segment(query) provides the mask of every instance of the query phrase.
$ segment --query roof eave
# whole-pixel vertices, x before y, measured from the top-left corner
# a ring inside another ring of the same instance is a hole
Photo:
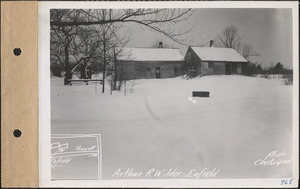
[[[184,60],[126,60],[118,59],[118,61],[126,61],[141,62],[150,62],[148,61],[155,62],[181,62],[186,60],[182,59]]]
[[[240,63],[248,63],[248,61],[232,61],[218,60],[202,60],[200,61],[209,62],[227,62]]]

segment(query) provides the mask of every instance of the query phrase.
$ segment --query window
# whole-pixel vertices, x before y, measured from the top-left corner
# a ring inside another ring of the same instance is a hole
[[[209,62],[209,68],[214,68],[214,63],[213,62]]]
[[[150,72],[150,67],[146,67],[146,71],[149,72]]]

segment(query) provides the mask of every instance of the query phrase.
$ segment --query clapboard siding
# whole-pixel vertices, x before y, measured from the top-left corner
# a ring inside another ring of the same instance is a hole
[[[226,74],[225,62],[224,64],[224,62],[214,62],[214,73],[215,75],[219,75]]]
[[[210,67],[209,68],[209,64],[212,62],[202,61],[200,62],[201,68],[201,73],[200,71],[201,75],[213,75],[214,73],[214,69]]]
[[[185,64],[186,70],[190,69],[194,69],[195,71],[195,75],[200,75],[201,73],[201,60],[194,51],[190,50],[190,48],[189,48],[186,54],[185,59]]]
[[[117,66],[118,78],[120,80],[123,72],[123,77],[125,74],[127,79],[151,79],[156,78],[156,67],[160,68],[161,76],[161,78],[169,78],[176,77],[176,76],[183,75],[184,73],[183,69],[184,61],[178,61],[174,62],[170,61],[171,62],[163,61],[122,61],[124,62],[120,62]],[[178,72],[175,76],[175,68],[177,68]]]
[[[201,60],[201,59],[194,51],[191,47],[189,47],[185,56],[186,65],[187,69],[192,68],[196,70],[194,76],[216,75],[231,74],[243,74],[242,65],[246,63],[247,62],[230,62],[225,60],[223,61],[219,61]],[[228,69],[226,73],[226,71],[226,64]],[[208,65],[213,65],[211,66]]]

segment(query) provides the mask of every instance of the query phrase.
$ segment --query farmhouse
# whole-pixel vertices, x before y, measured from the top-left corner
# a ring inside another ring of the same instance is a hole
[[[184,64],[184,58],[181,53],[179,49],[153,48],[134,48],[124,47],[121,51],[117,58],[117,68],[116,66],[118,76],[116,77],[120,80],[125,79],[140,79],[163,78],[167,78],[176,77],[184,74],[183,68]]]
[[[188,68],[188,73],[194,76],[198,75],[202,76],[207,75],[219,75],[224,74],[228,75],[235,74],[243,74],[242,68],[248,61],[239,54],[238,52],[231,48],[217,48],[212,46],[210,47],[189,47],[185,56],[186,64]]]

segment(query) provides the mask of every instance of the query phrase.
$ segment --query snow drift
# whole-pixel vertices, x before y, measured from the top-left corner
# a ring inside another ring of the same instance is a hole
[[[127,93],[114,91],[111,96],[107,85],[105,93],[101,93],[101,85],[90,83],[87,87],[84,83],[71,86],[63,86],[63,79],[57,78],[51,78],[51,126],[52,134],[101,134],[102,138],[103,160],[103,179],[111,179],[115,171],[119,169],[125,170],[129,168],[140,171],[146,171],[153,168],[158,169],[168,169],[172,168],[187,172],[193,169],[200,170],[204,168],[215,169],[221,169],[215,178],[274,178],[291,176],[292,165],[268,166],[255,166],[254,162],[258,159],[264,158],[273,150],[284,151],[292,156],[292,86],[285,86],[275,81],[259,78],[240,76],[207,76],[190,80],[178,78],[166,79],[144,79],[127,82]],[[191,93],[196,90],[210,91],[210,98],[193,98]]]

